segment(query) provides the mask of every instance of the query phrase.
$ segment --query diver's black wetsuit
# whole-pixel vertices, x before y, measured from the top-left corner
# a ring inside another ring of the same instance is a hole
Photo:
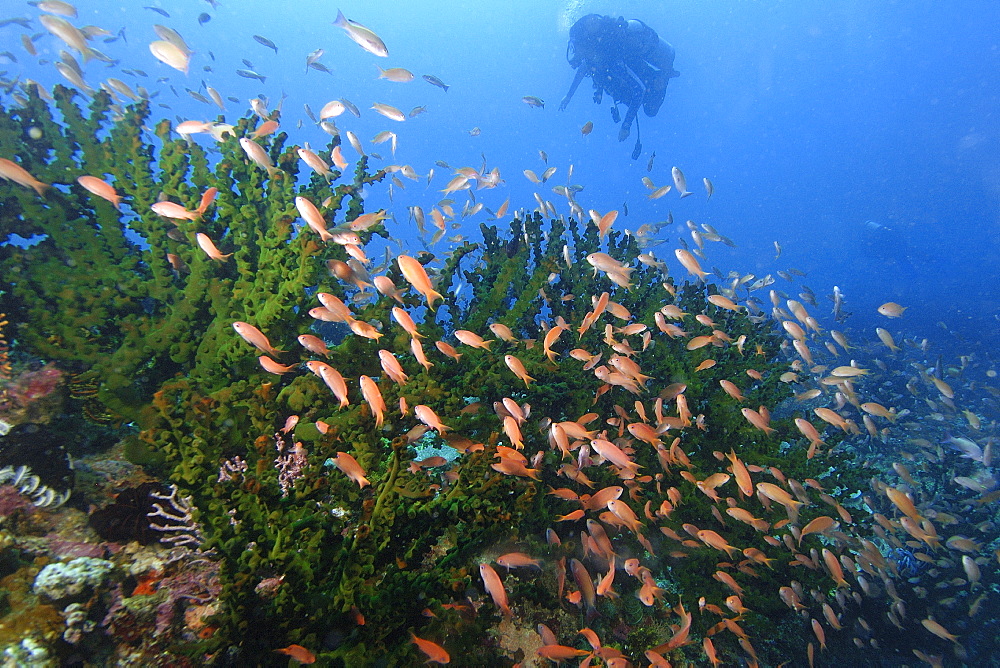
[[[628,108],[618,137],[621,142],[629,136],[631,126],[641,106],[648,117],[656,115],[664,99],[666,87],[669,79],[680,75],[673,69],[674,51],[672,46],[660,39],[656,32],[641,21],[590,14],[577,21],[571,28],[567,56],[570,65],[577,70],[569,91],[560,104],[559,110],[565,109],[582,80],[588,76],[592,77],[595,90],[594,100],[599,104],[605,91],[617,103],[625,104]],[[612,113],[617,123],[617,109],[613,108]]]

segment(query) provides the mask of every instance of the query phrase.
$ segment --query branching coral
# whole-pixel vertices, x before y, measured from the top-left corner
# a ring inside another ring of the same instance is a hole
[[[17,337],[38,356],[85,367],[85,378],[98,382],[98,398],[111,413],[132,421],[162,383],[178,372],[197,379],[206,387],[219,388],[240,375],[248,364],[241,342],[230,334],[232,320],[249,319],[283,344],[305,327],[305,289],[324,281],[323,259],[344,255],[337,246],[322,247],[312,235],[296,233],[294,197],[301,194],[320,202],[329,197],[327,215],[357,216],[361,212],[360,187],[381,175],[369,175],[362,160],[352,182],[331,187],[318,178],[303,189],[296,186],[297,161],[282,132],[267,147],[284,170],[265,184],[263,173],[247,160],[232,135],[219,145],[222,155],[211,170],[205,150],[195,143],[172,138],[167,122],[156,126],[162,148],[149,144],[144,129],[149,103],[134,104],[119,121],[109,124],[110,97],[97,93],[86,117],[74,103],[75,92],[57,86],[54,96],[63,121],[56,120],[45,102],[34,95],[26,106],[0,115],[0,143],[40,179],[57,185],[42,198],[9,182],[0,183],[0,194],[5,204],[0,215],[0,228],[27,238],[45,235],[34,247],[0,246],[0,272],[11,277],[6,310],[19,327]],[[204,191],[218,188],[216,204],[197,220],[171,220],[154,214],[151,206],[162,199],[195,209]],[[75,184],[85,174],[110,181],[126,205],[124,213]],[[231,261],[222,265],[208,258],[194,241],[201,231],[234,253]],[[40,128],[40,138],[32,140],[29,128]],[[243,133],[248,125],[245,119],[236,131]]]
[[[780,588],[816,592],[796,605],[818,609],[840,589],[838,557],[854,564],[881,559],[843,517],[841,535],[829,527],[794,543],[791,528],[840,510],[844,491],[861,487],[857,472],[835,470],[837,437],[828,437],[822,457],[810,458],[787,413],[761,416],[789,396],[778,338],[769,326],[711,301],[704,285],[678,285],[651,266],[632,268],[631,289],[616,287],[586,261],[602,248],[613,262],[631,263],[639,251],[634,238],[571,220],[515,217],[506,233],[484,225],[482,244],[465,243],[442,262],[425,252],[416,260],[434,273],[444,303],[429,311],[415,293],[401,296],[403,307],[419,318],[424,344],[402,334],[389,297],[369,299],[328,280],[322,261],[344,253],[295,228],[297,195],[328,202],[325,215],[361,215],[360,187],[375,178],[362,158],[351,184],[295,184],[296,163],[282,133],[268,141],[269,156],[281,168],[271,178],[245,158],[233,136],[224,140],[214,165],[199,146],[170,138],[167,123],[157,125],[160,151],[145,143],[142,128],[148,109],[138,104],[108,129],[109,99],[98,94],[86,119],[65,89],[55,96],[64,121],[58,124],[38,98],[0,118],[0,138],[40,180],[66,186],[82,175],[110,175],[131,212],[125,214],[73,185],[44,195],[0,183],[4,222],[21,235],[46,234],[36,247],[4,249],[0,267],[14,277],[8,310],[35,354],[86,367],[107,410],[136,421],[143,431],[132,445],[191,497],[196,510],[178,504],[176,486],[156,516],[185,525],[197,515],[205,548],[222,560],[219,631],[185,650],[206,655],[233,645],[238,659],[262,656],[287,643],[302,644],[351,665],[370,663],[374,654],[402,664],[416,656],[405,632],[421,623],[442,634],[456,631],[469,657],[496,617],[480,589],[479,565],[519,548],[546,559],[541,575],[516,572],[504,577],[520,620],[544,621],[557,613],[567,629],[584,621],[635,660],[655,642],[674,659],[701,659],[685,638],[671,640],[670,624],[679,620],[699,639],[730,631],[717,645],[727,660],[753,653],[736,640],[745,631],[775,639],[772,657],[802,654],[800,638],[778,636],[776,621],[795,621]],[[277,380],[257,366],[253,349],[230,328],[235,320],[258,326],[289,362],[321,362],[291,341],[310,330],[316,290],[349,301],[351,331],[323,360],[349,380],[348,398],[338,402],[324,379],[294,368]],[[412,444],[432,427],[462,455],[432,472],[413,464]],[[633,571],[597,602],[586,600],[589,567],[609,568],[604,538]],[[165,220],[151,208],[163,198],[193,212],[207,189],[219,189],[215,205],[193,220]],[[450,355],[444,346],[458,329],[485,335],[491,324],[512,334]],[[221,264],[197,249],[195,233],[205,233],[233,257]],[[691,314],[679,334],[658,320],[666,306]],[[378,351],[393,354],[410,378],[393,383]],[[568,560],[572,567],[580,613],[564,600]],[[726,511],[751,503],[766,519],[740,520]],[[743,461],[771,496],[737,478]],[[386,275],[399,287],[412,278],[391,262]],[[561,446],[556,424],[585,431]],[[618,490],[587,511],[584,496]],[[276,461],[274,433],[291,420]],[[745,400],[719,384],[723,380],[740,382]],[[41,127],[43,138],[27,144],[28,125]],[[345,452],[363,473],[344,474]],[[783,532],[780,540],[757,528],[762,522]],[[641,360],[641,373],[623,374],[631,361]],[[472,285],[471,299],[455,288],[462,282]],[[549,350],[553,330],[565,338]]]

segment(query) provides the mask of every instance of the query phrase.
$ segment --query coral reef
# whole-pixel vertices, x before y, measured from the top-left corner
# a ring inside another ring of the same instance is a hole
[[[54,415],[59,413],[63,405],[63,395],[59,390],[63,382],[63,373],[53,364],[48,364],[36,369],[28,367],[15,370],[8,366],[9,375],[0,374],[0,435],[6,435],[17,425],[29,423],[40,424],[50,422]]]
[[[327,260],[347,260],[347,249],[296,226],[297,196],[321,203],[324,220],[356,221],[363,213],[360,189],[387,172],[370,173],[363,157],[351,182],[334,185],[317,176],[299,186],[296,160],[283,132],[262,144],[277,168],[267,175],[244,157],[235,136],[222,139],[217,160],[158,123],[159,150],[147,142],[145,101],[109,125],[110,98],[98,92],[86,117],[67,89],[56,88],[59,122],[39,97],[0,115],[0,140],[36,178],[56,186],[44,193],[0,182],[0,224],[22,236],[45,235],[37,246],[0,248],[0,272],[18,279],[6,287],[4,307],[26,352],[72,372],[79,413],[104,424],[132,423],[121,448],[155,480],[105,480],[118,497],[99,499],[89,525],[104,539],[102,554],[68,557],[95,536],[49,536],[37,554],[13,538],[3,549],[4,573],[21,606],[45,612],[25,640],[4,638],[7,655],[83,653],[160,665],[282,663],[295,646],[332,665],[408,664],[423,659],[409,633],[446,642],[457,665],[513,664],[556,653],[638,663],[655,653],[674,662],[804,662],[819,645],[856,658],[892,634],[921,592],[906,586],[915,562],[934,563],[936,574],[966,572],[962,584],[994,581],[982,563],[935,556],[941,542],[927,508],[948,467],[939,456],[911,477],[920,510],[897,488],[867,480],[870,471],[845,446],[861,432],[854,420],[802,397],[835,386],[847,413],[866,370],[815,364],[797,333],[791,343],[773,323],[730,301],[736,290],[675,281],[654,264],[630,265],[641,252],[635,237],[584,221],[523,213],[439,258],[429,251],[386,264],[383,274],[397,289],[381,296],[327,272]],[[123,211],[74,185],[80,175],[110,175],[125,204]],[[12,504],[4,520],[37,527],[61,509]],[[294,341],[328,331],[330,321],[351,332],[322,340],[323,354]],[[233,255],[227,263],[199,251],[196,234],[206,234]],[[950,541],[990,520],[985,506],[947,533]],[[200,215],[167,221],[152,208],[166,200]],[[964,487],[990,493],[994,482],[971,469]],[[16,480],[18,496],[29,473],[14,462],[2,475]],[[286,370],[267,371],[254,346],[281,360]],[[910,648],[902,641],[884,650],[896,660]],[[357,232],[360,251],[378,226]],[[243,136],[255,121],[243,119],[234,132]],[[946,643],[929,616],[923,627]],[[197,204],[215,188],[214,207]],[[964,442],[971,459],[989,459]]]
[[[45,566],[36,578],[33,584],[34,593],[44,596],[53,601],[60,601],[67,598],[80,596],[88,590],[95,588],[102,584],[106,575],[113,568],[113,564],[105,560],[85,557],[80,557],[65,563],[55,563]]]
[[[155,127],[162,146],[156,153],[143,129],[149,113],[148,102],[132,105],[120,121],[109,123],[110,96],[96,93],[87,116],[72,102],[77,93],[58,85],[53,92],[63,122],[57,121],[47,103],[34,93],[25,106],[0,115],[0,143],[47,183],[67,184],[39,199],[6,182],[1,184],[4,206],[0,216],[0,228],[28,239],[42,234],[36,246],[0,246],[0,272],[13,278],[3,302],[17,339],[39,357],[76,366],[81,382],[94,382],[98,404],[93,418],[133,421],[162,382],[180,373],[216,390],[241,375],[248,365],[240,344],[230,336],[233,319],[249,318],[283,340],[306,327],[305,290],[323,281],[325,259],[347,259],[339,246],[321,246],[310,234],[296,234],[294,196],[301,195],[328,202],[325,212],[356,217],[361,211],[360,188],[382,175],[368,175],[363,160],[352,183],[331,187],[318,177],[302,189],[296,187],[297,162],[293,147],[284,148],[285,133],[270,138],[269,151],[284,171],[265,184],[261,171],[245,160],[234,136],[221,143],[222,156],[212,168],[202,147],[172,136],[168,122]],[[219,191],[213,207],[196,221],[161,218],[150,207],[163,199],[195,208],[202,194],[212,187]],[[77,185],[76,178],[85,175],[110,175],[124,203],[123,212]],[[195,233],[204,232],[233,250],[233,260],[220,266],[197,247]],[[236,130],[242,135],[248,121]]]

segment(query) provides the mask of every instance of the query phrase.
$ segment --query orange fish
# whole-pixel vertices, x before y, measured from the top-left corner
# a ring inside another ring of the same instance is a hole
[[[404,277],[411,285],[416,290],[425,297],[428,307],[433,310],[433,305],[436,300],[444,300],[443,296],[433,288],[430,279],[421,263],[417,260],[411,257],[404,255],[397,256],[397,263]]]
[[[814,409],[814,413],[824,421],[832,425],[845,431],[849,431],[849,427],[845,418],[835,411],[831,409],[823,407]]]
[[[820,622],[815,619],[811,619],[811,625],[815,635],[820,644],[821,651],[826,649],[826,641],[825,632]]]
[[[894,340],[890,332],[883,328],[876,328],[876,333],[883,344],[887,346],[891,351],[896,352],[901,350]]]
[[[274,650],[276,652],[286,655],[301,664],[313,664],[316,660],[316,656],[309,650],[297,644],[292,644],[286,647]]]
[[[555,357],[559,354],[551,350],[551,346],[556,342],[566,328],[562,326],[556,326],[549,329],[544,338],[543,343],[543,352],[550,362],[554,363]]]
[[[84,188],[93,194],[98,196],[112,203],[116,209],[120,209],[120,196],[111,185],[96,177],[84,175],[77,178],[77,182]]]
[[[889,499],[898,509],[918,523],[922,522],[923,518],[915,506],[912,500],[903,492],[893,487],[886,487],[885,493]]]
[[[767,420],[758,412],[748,408],[744,408],[740,411],[746,419],[755,427],[763,431],[769,435],[776,432],[776,429],[770,427]]]
[[[155,202],[150,209],[155,213],[166,218],[182,220],[189,220],[193,221],[198,219],[201,215],[196,211],[192,212],[187,210],[182,206],[174,202],[166,201]]]
[[[603,596],[611,598],[617,598],[618,594],[612,589],[616,571],[615,558],[613,555],[609,562],[609,568],[607,573],[603,576],[596,589],[597,596]],[[584,629],[580,632],[588,631],[593,634],[593,638],[587,634],[588,640],[595,649],[600,647],[600,644],[595,633],[589,629]]]
[[[625,452],[620,449],[616,444],[604,439],[592,439],[591,446],[596,453],[619,468],[634,472],[636,472],[641,466],[632,461]]]
[[[342,155],[341,147],[339,145],[335,147],[331,153],[331,158],[334,164],[338,169],[343,170],[348,167],[349,164],[346,160]]]
[[[383,369],[389,377],[393,381],[400,385],[404,385],[408,381],[408,376],[405,372],[400,363],[393,353],[384,349],[380,349],[378,353],[381,365]]]
[[[741,307],[736,304],[730,299],[722,295],[715,294],[707,296],[707,301],[720,308],[727,310],[738,312]]]
[[[294,371],[297,365],[281,365],[265,355],[261,355],[258,359],[261,366],[265,371],[278,375],[280,375]]]
[[[356,334],[363,337],[375,340],[377,340],[384,335],[368,322],[352,319],[348,321],[350,329]]]
[[[387,409],[386,405],[377,384],[369,377],[365,375],[361,375],[359,381],[364,399],[368,404],[371,409],[376,421],[376,428],[381,428],[384,420],[384,414]]]
[[[742,508],[736,507],[731,507],[726,509],[726,514],[754,528],[758,531],[766,531],[770,526],[767,522],[759,518],[755,518],[750,512]]]
[[[696,537],[708,546],[721,551],[724,551],[731,556],[740,553],[738,549],[728,544],[726,540],[719,534],[712,530],[699,530]]]
[[[888,302],[883,304],[877,309],[879,314],[892,318],[897,318],[902,316],[907,307],[902,306],[894,302]]]
[[[419,332],[416,324],[408,313],[400,307],[393,307],[391,313],[393,317],[402,328],[413,338],[422,338],[425,336]]]
[[[689,251],[682,249],[675,249],[675,255],[682,266],[692,274],[697,276],[703,280],[709,274],[704,271],[698,261]]]
[[[436,643],[418,637],[411,632],[411,639],[418,649],[428,657],[427,663],[449,664],[450,660],[450,655],[444,648]]]
[[[263,123],[253,132],[248,135],[249,139],[254,139],[266,136],[271,134],[279,128],[279,122],[272,120],[268,120]]]
[[[719,383],[723,390],[730,396],[740,402],[744,401],[745,399],[740,390],[735,384],[728,380],[720,380]]]
[[[517,342],[517,338],[509,327],[501,323],[493,323],[489,325],[489,329],[499,338],[505,341],[512,342]]]
[[[753,494],[753,485],[752,478],[744,463],[736,456],[732,449],[726,456],[731,463],[731,469],[742,494],[749,497]]]
[[[533,558],[529,555],[519,552],[513,552],[502,555],[496,559],[496,563],[508,569],[520,567],[534,567],[541,568],[541,564],[540,560]]]
[[[512,372],[525,383],[526,387],[530,387],[530,382],[536,380],[536,379],[528,375],[522,362],[515,356],[508,354],[504,356],[505,363]]]
[[[603,238],[607,233],[617,218],[619,213],[616,209],[603,215],[597,223],[600,237]]]
[[[463,330],[462,329],[454,331],[455,337],[462,343],[469,346],[480,349],[489,350],[493,340],[485,340],[477,334],[468,330]]]
[[[299,196],[295,198],[295,204],[299,214],[310,228],[320,235],[322,241],[328,241],[333,239],[333,235],[328,231],[326,221],[314,203],[305,197]]]
[[[596,607],[596,590],[589,572],[581,561],[575,558],[570,561],[571,571],[580,593],[586,608],[585,619],[589,622],[593,620],[598,614]]]
[[[298,337],[298,342],[310,352],[327,357],[329,357],[330,352],[325,342],[321,339],[313,335],[304,334]]]
[[[800,545],[804,537],[812,533],[824,533],[836,528],[839,523],[827,516],[819,516],[807,524],[801,531],[798,541]]]
[[[33,188],[40,196],[44,194],[45,190],[50,186],[39,181],[22,167],[16,163],[6,159],[0,158],[0,178],[11,180],[20,185]]]
[[[300,419],[298,415],[290,415],[286,420],[284,425],[281,430],[283,434],[287,434],[294,430]]]
[[[502,582],[499,576],[493,568],[488,564],[482,563],[479,568],[482,580],[487,591],[491,596],[494,602],[501,610],[504,616],[508,618],[512,617],[513,613],[510,609],[507,595]]]
[[[235,331],[246,341],[263,352],[273,356],[277,356],[283,352],[275,349],[269,342],[266,336],[257,328],[245,322],[237,321],[232,324]]]
[[[210,259],[223,262],[228,258],[232,256],[232,253],[228,254],[222,254],[217,248],[211,239],[203,233],[196,233],[196,239],[199,246],[206,254]]]
[[[713,579],[714,579],[727,586],[734,591],[737,596],[742,596],[743,592],[743,588],[738,584],[732,576],[725,572],[720,570],[713,575]]]
[[[618,499],[613,499],[608,502],[607,506],[611,513],[620,520],[634,533],[639,534],[640,530],[641,524],[636,515],[626,503]]]
[[[297,153],[302,160],[312,169],[324,177],[329,182],[331,176],[331,172],[327,163],[320,158],[315,152],[308,148],[298,148]]]
[[[377,276],[372,279],[375,286],[379,293],[395,300],[400,303],[402,303],[402,290],[398,289],[392,281],[387,276]]]
[[[718,666],[720,662],[717,655],[714,645],[709,637],[703,638],[703,648],[709,662],[714,666]]]
[[[849,584],[844,578],[844,574],[840,563],[836,556],[828,548],[823,548],[822,553],[824,562],[832,578],[835,582],[838,588],[843,587],[850,588]]]
[[[529,477],[536,481],[540,480],[538,469],[527,468],[525,463],[518,460],[506,458],[502,458],[499,462],[492,464],[491,468],[505,475],[512,475],[522,477]]]
[[[958,644],[957,636],[950,633],[939,623],[932,619],[928,618],[921,621],[921,623],[928,631],[941,638]]]
[[[462,353],[458,353],[454,347],[443,341],[437,340],[439,341],[435,341],[435,347],[443,354],[457,361],[461,359]]]
[[[440,434],[443,434],[450,429],[440,421],[440,419],[432,409],[425,405],[416,405],[413,409],[415,415],[422,423],[435,430]]]
[[[340,409],[349,405],[346,382],[340,373],[332,367],[322,362],[316,361],[310,361],[306,363],[306,367],[323,381],[333,393],[340,403]]]
[[[269,178],[274,179],[279,171],[273,164],[267,152],[258,144],[246,137],[242,137],[239,141],[240,146],[251,160],[268,173]]]
[[[427,359],[424,352],[423,347],[418,338],[411,338],[410,343],[411,351],[416,359],[426,370],[435,365]]]
[[[370,482],[366,479],[364,470],[353,456],[345,452],[339,452],[333,464],[352,480],[358,484],[361,489],[370,484]]]
[[[783,489],[771,483],[761,482],[756,485],[757,490],[764,496],[784,506],[790,510],[797,509],[805,504],[794,499]]]
[[[536,655],[541,658],[546,659],[560,663],[565,660],[571,659],[589,654],[589,652],[571,647],[557,644],[550,644],[537,648]]]

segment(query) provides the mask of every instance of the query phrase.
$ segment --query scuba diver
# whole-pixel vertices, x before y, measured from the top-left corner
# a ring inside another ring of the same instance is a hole
[[[570,38],[567,47],[567,61],[577,72],[565,98],[561,101],[559,109],[564,110],[584,78],[590,76],[593,81],[595,103],[600,104],[605,91],[612,98],[614,105],[611,110],[613,121],[622,123],[618,141],[627,139],[640,106],[649,118],[656,115],[664,99],[668,80],[681,74],[672,68],[675,54],[673,47],[661,39],[654,30],[641,21],[590,14],[579,19],[570,29]],[[616,106],[623,103],[627,109],[623,121]],[[641,146],[637,143],[637,154]]]

